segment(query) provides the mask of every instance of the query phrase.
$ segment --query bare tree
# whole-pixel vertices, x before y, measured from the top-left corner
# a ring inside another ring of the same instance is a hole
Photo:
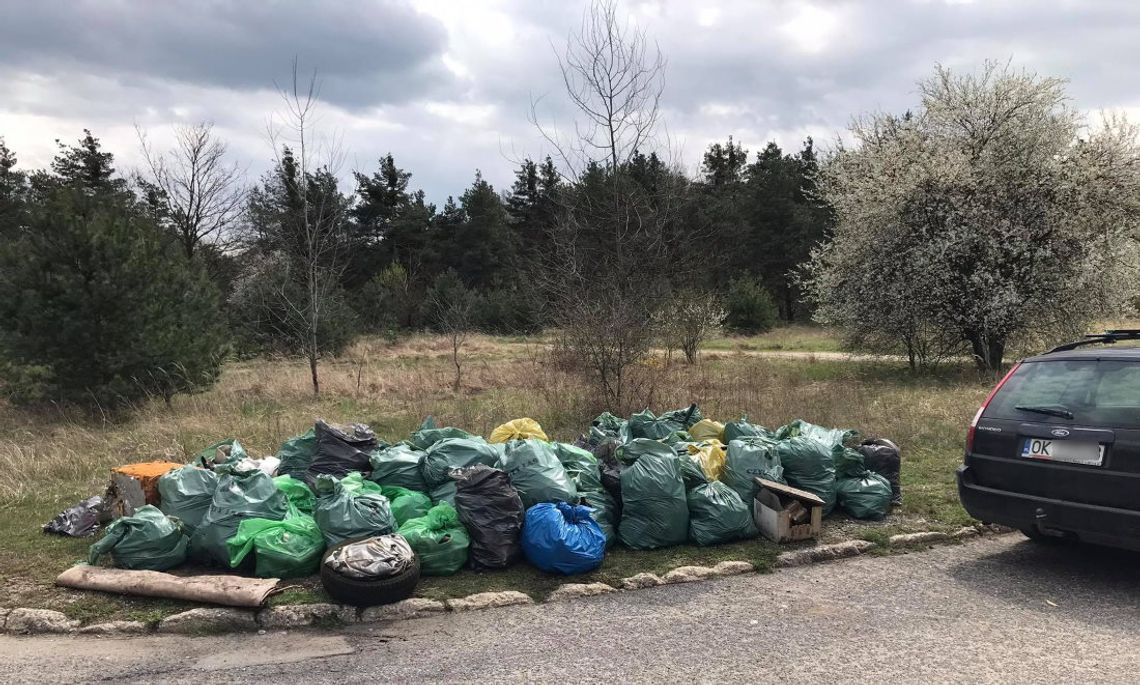
[[[268,134],[275,153],[275,167],[250,195],[249,220],[253,250],[261,253],[263,263],[254,278],[260,282],[247,288],[260,303],[259,307],[282,347],[303,353],[309,364],[314,395],[320,392],[318,361],[325,354],[343,347],[350,336],[334,317],[344,310],[340,279],[346,266],[350,241],[344,222],[349,201],[338,191],[337,174],[345,155],[338,139],[318,134],[319,81],[315,72],[305,81],[300,77],[298,63],[294,60],[291,84],[280,91],[286,108],[269,119]]]
[[[157,151],[149,144],[146,132],[135,126],[148,175],[142,182],[157,193],[152,194],[159,204],[163,215],[175,229],[187,257],[193,258],[198,247],[206,241],[225,247],[229,232],[241,215],[246,197],[246,189],[243,183],[244,170],[235,162],[227,161],[228,145],[214,135],[212,123],[178,125],[174,127],[175,147],[163,152]]]
[[[461,388],[462,374],[462,349],[470,332],[474,328],[475,296],[460,281],[449,274],[445,274],[438,286],[448,280],[446,287],[435,287],[428,292],[425,303],[428,309],[430,318],[429,324],[432,328],[446,337],[450,343],[452,362],[455,369],[455,375],[452,387],[455,392]]]
[[[531,105],[531,120],[550,144],[556,149],[568,173],[575,175],[591,163],[598,163],[615,168],[628,161],[634,153],[650,148],[660,117],[660,100],[664,85],[665,59],[657,45],[648,40],[644,31],[619,18],[617,0],[594,0],[584,14],[578,31],[569,35],[562,53],[556,53],[566,94],[579,115],[573,122],[573,137],[540,124],[536,100]]]

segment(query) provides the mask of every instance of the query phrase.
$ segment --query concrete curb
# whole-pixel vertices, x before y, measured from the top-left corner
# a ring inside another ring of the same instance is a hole
[[[58,634],[63,633],[104,636],[136,635],[156,632],[166,634],[210,634],[257,630],[263,633],[267,630],[399,621],[449,613],[536,604],[531,597],[519,591],[481,593],[440,601],[423,598],[411,598],[388,605],[364,608],[328,603],[270,606],[258,610],[206,607],[193,609],[170,616],[154,624],[132,621],[115,621],[84,626],[59,611],[26,608],[0,609],[0,634]],[[672,584],[686,583],[756,572],[755,566],[748,561],[723,561],[713,566],[680,566],[662,575],[643,572],[623,579],[614,587],[604,583],[569,583],[559,586],[546,598],[545,602],[573,601],[582,598]],[[776,557],[775,568],[790,568],[857,556],[879,546],[867,540],[849,540],[844,542],[784,552]],[[964,527],[953,534],[931,531],[892,535],[884,548],[900,548],[1010,533],[1014,531],[1001,525]]]

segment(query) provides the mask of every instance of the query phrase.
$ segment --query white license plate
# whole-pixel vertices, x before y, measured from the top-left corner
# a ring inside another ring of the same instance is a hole
[[[1025,440],[1022,452],[1022,456],[1026,458],[1097,466],[1102,465],[1104,456],[1104,445],[1092,442],[1047,439],[1039,438],[1030,438]]]

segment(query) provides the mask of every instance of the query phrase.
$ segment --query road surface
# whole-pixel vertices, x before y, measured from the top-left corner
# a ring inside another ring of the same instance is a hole
[[[1140,663],[1140,555],[1088,548],[1040,548],[1014,534],[900,556],[860,558],[791,570],[631,592],[534,607],[517,607],[324,632],[297,631],[197,638],[154,636],[125,639],[0,637],[0,682],[243,682],[294,683],[374,681],[700,682],[1135,682]]]

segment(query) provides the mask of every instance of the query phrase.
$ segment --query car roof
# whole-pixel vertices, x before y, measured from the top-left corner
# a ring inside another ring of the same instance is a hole
[[[1127,346],[1105,345],[1071,350],[1047,353],[1027,358],[1022,362],[1057,361],[1066,361],[1085,360],[1090,361],[1101,360],[1124,361],[1140,361],[1140,346]]]

